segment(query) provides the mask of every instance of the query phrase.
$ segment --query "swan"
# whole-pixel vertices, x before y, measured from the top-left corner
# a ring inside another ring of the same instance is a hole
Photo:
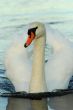
[[[29,35],[28,36],[25,41],[25,43],[23,39],[20,41],[17,40],[12,44],[7,53],[5,62],[6,70],[6,74],[9,79],[10,79],[14,86],[16,91],[36,92],[41,92],[52,91],[56,89],[65,89],[68,87],[69,81],[73,73],[73,44],[61,34],[61,33],[54,29],[52,29],[45,24],[43,23],[37,22],[33,22],[28,25],[26,31],[25,36]],[[45,64],[45,48],[46,44],[50,45],[52,47],[53,51],[51,56]]]
[[[31,87],[37,89],[35,90],[30,90],[31,93],[31,91],[35,92],[39,92],[47,90],[48,91],[52,91],[56,89],[64,89],[68,87],[68,84],[70,79],[72,75],[73,69],[73,44],[61,34],[61,33],[54,29],[52,29],[45,24],[38,22],[32,22],[34,23],[30,23],[25,30],[26,33],[23,35],[25,35],[25,41],[23,38],[18,40],[15,40],[10,47],[7,52],[5,60],[6,73],[7,77],[11,80],[14,86],[16,91],[24,91],[29,92],[30,85],[34,87]],[[53,51],[51,56],[52,57],[48,59],[47,64],[46,62],[44,66],[44,53],[45,45],[46,43],[52,47]],[[28,48],[24,48],[24,44],[26,41],[27,38],[28,40],[27,39],[27,44],[31,44],[32,45],[30,45]],[[29,36],[28,38],[26,37],[28,35],[31,33],[32,35],[31,39]],[[37,88],[38,84],[39,86],[39,91]],[[31,43],[32,41],[35,43],[32,43],[32,44]],[[32,48],[29,48],[30,46]],[[31,75],[32,72],[32,77]],[[34,44],[34,48],[33,46]],[[34,57],[33,55],[34,53]],[[32,66],[33,64],[33,68]],[[43,86],[44,84],[44,88]],[[33,40],[34,38],[34,41]],[[41,86],[43,87],[40,87]]]

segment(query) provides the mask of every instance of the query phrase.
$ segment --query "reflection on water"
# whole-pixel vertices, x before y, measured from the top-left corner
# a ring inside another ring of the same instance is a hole
[[[38,100],[31,100],[20,98],[9,98],[8,104],[6,110],[48,110],[47,100],[46,99]]]
[[[52,98],[49,103],[49,105],[53,108],[55,109],[53,110],[73,110],[73,94],[68,94],[70,95],[67,95],[59,97]]]
[[[6,110],[32,110],[31,107],[30,100],[21,98],[9,98],[8,105]]]
[[[7,104],[7,109],[5,110],[25,110],[23,109],[28,110],[48,110],[47,100],[46,99],[38,100],[32,100],[20,98],[19,99],[17,98],[9,98],[8,105]]]
[[[47,99],[43,99],[41,100],[31,100],[31,102],[32,110],[48,110],[48,108]]]
[[[9,103],[6,110],[73,110],[73,94],[71,94],[67,95],[58,97],[51,98],[48,103],[48,105],[45,99],[39,100],[32,100],[20,98],[11,98],[9,99]],[[48,106],[49,103],[50,108]],[[51,107],[53,109],[50,109]]]

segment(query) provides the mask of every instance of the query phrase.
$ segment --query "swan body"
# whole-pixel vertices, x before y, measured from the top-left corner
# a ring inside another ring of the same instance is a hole
[[[45,77],[46,78],[41,78],[46,81],[45,86],[47,86],[47,89],[42,90],[43,91],[53,91],[55,89],[64,89],[68,87],[68,84],[70,79],[72,75],[73,69],[73,47],[72,43],[68,40],[60,33],[55,30],[48,27],[44,24],[42,26],[42,30],[45,25],[46,32],[43,33],[39,27],[39,24],[41,24],[36,22],[29,24],[25,30],[25,31],[24,35],[26,36],[27,36],[27,30],[34,27],[38,26],[36,33],[38,37],[37,38],[39,41],[40,33],[42,33],[42,37],[44,33],[45,33],[46,43],[52,47],[53,51],[51,56],[45,64],[45,71],[43,77]],[[34,46],[33,48],[34,42],[37,40],[33,41],[33,42],[28,48],[24,48],[24,42],[27,40],[24,40],[24,37],[23,35],[23,38],[18,40],[18,39],[13,43],[12,44],[9,49],[7,53],[5,63],[6,69],[6,73],[7,77],[11,80],[15,87],[16,91],[25,91],[29,92],[33,91],[34,93],[34,90],[29,90],[29,86],[33,88],[35,86],[32,83],[31,79],[34,80],[35,75],[32,79],[31,75],[32,71],[33,60]],[[37,53],[38,58],[36,62],[41,59],[41,57],[40,55],[39,57]],[[40,78],[39,77],[39,74],[37,74],[36,79]],[[40,80],[39,83],[37,82],[38,84],[40,83],[43,84],[42,80],[41,82]],[[37,71],[39,65],[38,63],[36,70]],[[41,90],[42,89],[40,89],[36,92],[41,92]],[[40,49],[39,47],[39,51],[40,53]],[[41,39],[40,42],[41,44]],[[31,81],[31,85],[30,83]],[[36,53],[36,50],[35,51]],[[32,75],[33,77],[33,74]]]

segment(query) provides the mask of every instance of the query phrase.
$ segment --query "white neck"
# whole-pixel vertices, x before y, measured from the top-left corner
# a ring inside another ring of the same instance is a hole
[[[44,64],[45,62],[44,58],[45,54],[45,48],[46,36],[47,35],[43,36],[37,39],[35,39],[34,48],[33,60],[32,73],[30,84],[30,92],[45,92],[46,90],[45,74],[44,68],[45,68]]]

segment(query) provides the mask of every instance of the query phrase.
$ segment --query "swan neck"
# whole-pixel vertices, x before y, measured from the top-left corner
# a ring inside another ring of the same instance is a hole
[[[45,76],[45,70],[44,72],[45,65],[44,67],[45,59],[45,48],[46,36],[44,36],[46,35],[42,36],[39,38],[35,40],[34,47],[33,63],[32,69],[32,73],[30,85],[30,92],[42,92],[46,91],[46,87]]]

